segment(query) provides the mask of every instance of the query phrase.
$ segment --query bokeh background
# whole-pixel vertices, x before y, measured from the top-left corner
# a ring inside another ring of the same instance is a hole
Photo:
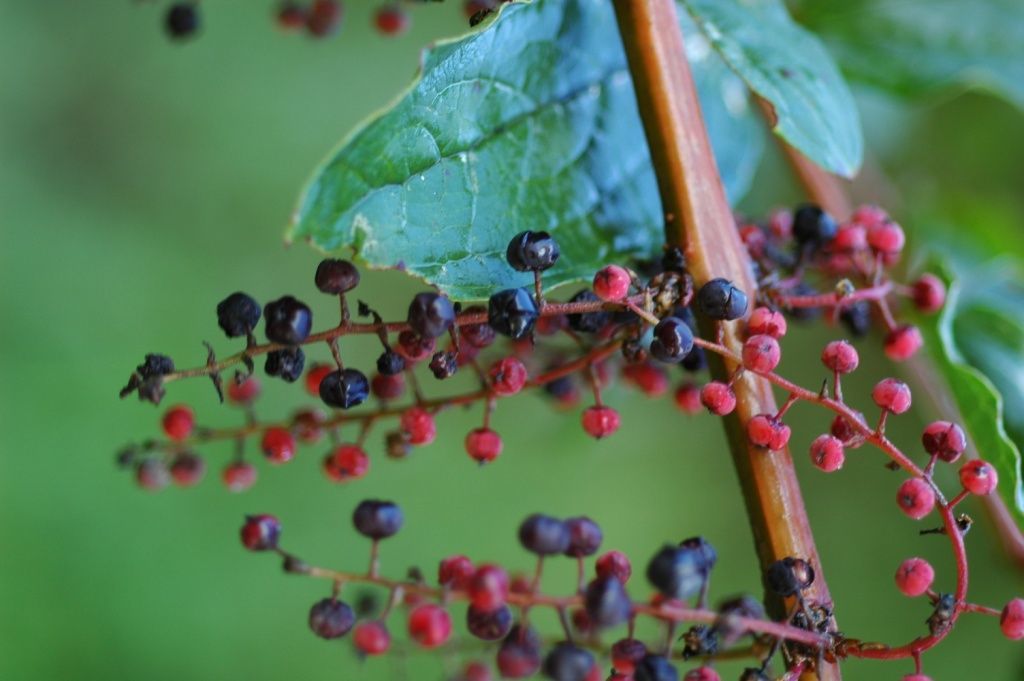
[[[236,540],[242,513],[273,512],[285,522],[285,545],[314,563],[361,569],[368,549],[349,524],[351,509],[364,497],[392,498],[405,507],[407,527],[383,549],[384,571],[397,576],[414,564],[431,573],[439,558],[458,551],[528,570],[531,561],[514,540],[517,522],[529,512],[593,516],[605,529],[606,544],[643,560],[663,542],[702,533],[720,549],[714,593],[758,592],[759,579],[741,498],[719,423],[709,417],[681,418],[667,399],[649,400],[620,387],[607,397],[625,417],[621,434],[596,444],[581,433],[575,411],[564,415],[532,396],[503,403],[494,423],[506,438],[506,454],[495,465],[480,469],[468,462],[460,443],[479,413],[447,413],[437,443],[400,462],[386,460],[378,437],[371,439],[372,473],[356,485],[331,486],[318,471],[325,444],[305,448],[291,465],[261,472],[259,485],[243,495],[228,495],[215,479],[228,450],[211,447],[209,478],[196,489],[143,493],[112,462],[121,444],[157,434],[159,411],[134,399],[119,401],[116,393],[145,351],[166,351],[182,365],[201,363],[207,338],[223,353],[234,351],[215,326],[215,302],[240,288],[265,301],[288,291],[312,302],[316,313],[334,315],[334,303],[314,291],[311,275],[319,256],[302,244],[283,249],[281,235],[301,183],[324,154],[359,120],[388,102],[413,76],[420,45],[464,28],[457,2],[416,8],[411,33],[393,41],[370,30],[371,1],[349,2],[342,34],[321,43],[277,32],[269,17],[270,2],[204,2],[204,35],[187,45],[169,44],[160,31],[163,2],[0,1],[0,657],[0,678],[15,681],[74,680],[442,679],[461,663],[459,655],[393,655],[360,663],[345,643],[323,643],[304,624],[309,604],[328,593],[328,584],[282,575],[274,558],[246,554]],[[1019,253],[1024,145],[1020,112],[982,94],[949,93],[911,106],[859,91],[871,152],[862,193],[877,194],[884,179],[901,192],[884,196],[911,227],[914,248],[950,238],[920,227],[935,224],[985,234],[1000,248]],[[793,447],[841,625],[851,635],[900,642],[922,631],[928,607],[900,597],[892,582],[893,569],[907,555],[924,555],[938,567],[940,588],[953,585],[944,540],[917,537],[918,526],[897,513],[892,498],[899,480],[873,451],[856,451],[841,475],[820,475],[799,455],[829,421],[825,414],[797,407]],[[934,679],[1024,679],[1024,647],[1006,642],[990,618],[965,617],[947,643],[925,656]],[[973,599],[996,606],[1024,590],[1021,572],[1005,560],[987,521],[970,532]],[[781,160],[771,154],[743,208],[752,213],[798,198]],[[415,285],[396,273],[367,274],[360,294],[389,318],[400,315]],[[817,347],[839,331],[819,328],[797,333],[781,369],[808,384],[818,383]],[[237,424],[241,416],[218,404],[205,380],[172,385],[167,403],[189,402],[205,425]],[[877,357],[878,339],[868,339],[863,367],[847,392],[863,408],[870,384],[893,369]],[[266,380],[261,412],[278,415],[306,401],[299,387]],[[899,678],[910,666],[851,661],[847,679]],[[898,422],[893,436],[913,452],[921,421],[931,416],[926,406]],[[573,571],[568,561],[550,571],[550,590],[569,589]],[[983,521],[982,508],[969,500],[967,510]]]

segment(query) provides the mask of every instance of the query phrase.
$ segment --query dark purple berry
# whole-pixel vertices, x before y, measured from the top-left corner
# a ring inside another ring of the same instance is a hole
[[[302,374],[305,359],[303,350],[299,346],[275,351],[268,352],[265,362],[265,370],[268,375],[279,377],[290,383],[298,379]]]
[[[613,576],[609,575],[592,580],[587,587],[584,596],[584,603],[586,612],[591,625],[601,628],[615,626],[629,619],[632,609],[630,600],[621,581]]]
[[[574,330],[579,332],[594,333],[602,329],[611,320],[611,315],[603,310],[592,312],[567,315],[569,326]],[[599,302],[600,298],[590,289],[583,289],[570,299],[569,303],[586,303]]]
[[[600,547],[603,538],[603,534],[599,526],[592,520],[586,517],[575,517],[564,521],[569,531],[569,546],[564,550],[565,555],[578,558],[593,555]]]
[[[798,207],[794,213],[792,227],[794,239],[801,246],[820,246],[832,240],[837,232],[838,226],[834,218],[817,205],[806,204]]]
[[[709,574],[714,567],[717,561],[717,553],[713,546],[702,537],[698,536],[681,541],[679,546],[684,549],[696,552],[698,556],[705,574]]]
[[[353,289],[359,284],[360,274],[357,268],[349,261],[338,259],[325,259],[319,264],[315,274],[315,286],[322,292],[328,294],[343,294]]]
[[[661,593],[669,598],[686,599],[700,590],[707,577],[704,558],[699,551],[666,545],[652,559],[648,565],[646,574],[652,585]]]
[[[661,265],[664,271],[683,273],[686,271],[686,260],[682,249],[677,246],[670,246],[665,251],[661,260]]]
[[[781,596],[786,597],[794,595],[798,592],[809,587],[814,581],[815,575],[813,567],[804,560],[791,557],[786,557],[770,565],[766,570],[764,576],[765,586],[772,592]]]
[[[512,626],[512,613],[508,606],[504,605],[492,610],[485,610],[469,605],[466,618],[468,631],[477,638],[488,641],[498,640],[504,637],[510,630]]]
[[[432,356],[429,367],[435,377],[440,380],[447,379],[456,373],[458,366],[456,356],[453,352],[439,351]]]
[[[408,323],[414,332],[424,338],[436,338],[447,332],[453,325],[455,318],[455,312],[452,303],[446,296],[431,292],[424,292],[416,295],[410,304],[407,319]]]
[[[680,363],[680,366],[687,371],[692,372],[697,372],[707,368],[707,358],[704,349],[700,347],[694,347],[689,354],[686,355]]]
[[[474,347],[482,349],[490,345],[494,342],[496,335],[495,330],[485,322],[482,323],[465,325],[460,328],[460,336],[463,341],[467,342]],[[472,306],[465,309],[463,313],[467,315],[474,315],[488,312],[483,306]]]
[[[869,332],[871,324],[871,313],[870,304],[866,301],[857,301],[851,304],[842,306],[839,316],[841,322],[853,337],[863,337]]]
[[[400,530],[403,523],[403,515],[399,507],[394,502],[375,500],[364,500],[356,508],[353,515],[353,522],[358,532],[366,537],[377,540],[392,536]]]
[[[648,654],[637,664],[633,674],[634,681],[678,681],[679,677],[677,669],[665,657],[660,655]]]
[[[585,681],[595,665],[595,659],[591,653],[570,643],[563,642],[556,645],[547,655],[543,664],[543,672],[546,677],[555,681]]]
[[[380,374],[387,376],[392,376],[401,373],[405,368],[405,359],[399,354],[391,350],[387,350],[378,357],[376,363],[377,369]]]
[[[541,556],[561,554],[568,549],[570,542],[570,532],[565,522],[552,517],[540,514],[534,514],[525,519],[520,526],[518,533],[520,544],[529,551]]]
[[[746,294],[727,280],[723,278],[715,278],[704,284],[698,292],[696,299],[698,309],[709,318],[717,320],[734,320],[743,316],[747,309],[748,300]]]
[[[217,305],[217,312],[218,324],[229,338],[234,337],[245,336],[255,329],[261,315],[261,309],[259,303],[253,298],[242,292],[234,292]]]
[[[515,269],[519,271],[545,271],[554,265],[560,254],[559,248],[556,241],[546,232],[525,231],[518,234],[509,242],[506,253],[507,262]]]
[[[653,338],[650,345],[650,353],[658,360],[668,363],[679,363],[694,349],[694,339],[692,330],[685,321],[676,317],[667,317],[659,322],[655,327],[653,333]]]
[[[332,407],[343,409],[347,409],[357,406],[365,401],[369,393],[369,384],[365,374],[355,369],[347,368],[329,373],[319,383],[319,394],[324,403]]]
[[[488,324],[498,333],[516,339],[523,337],[532,332],[538,317],[538,313],[536,304],[529,292],[522,288],[504,290],[494,294],[489,300],[488,309]]]
[[[145,379],[151,378],[168,374],[173,372],[175,368],[173,361],[170,357],[159,354],[151,353],[145,355],[144,362],[136,367],[136,371]]]
[[[245,548],[252,551],[265,551],[275,549],[281,532],[281,526],[279,520],[272,515],[263,514],[259,515],[249,515],[245,517],[245,521],[240,531],[241,540]]]
[[[355,622],[355,615],[350,606],[339,600],[332,598],[325,598],[314,604],[309,613],[309,625],[312,631],[318,636],[328,640],[342,637],[350,631]]]
[[[267,338],[272,342],[290,345],[297,345],[303,342],[309,335],[312,325],[312,314],[308,306],[291,296],[285,296],[266,305],[264,311]]]
[[[179,2],[170,6],[165,16],[165,27],[169,36],[174,39],[185,39],[192,36],[198,29],[200,21],[198,8],[194,2]]]
[[[497,654],[496,662],[500,673],[503,678],[517,679],[530,677],[537,672],[541,665],[541,644],[539,636],[534,629],[517,624],[509,632],[503,641]]]
[[[787,318],[802,322],[813,321],[822,315],[822,308],[818,307],[794,307],[787,309]],[[794,296],[813,296],[820,293],[815,288],[806,282],[801,282],[790,290],[789,295]]]

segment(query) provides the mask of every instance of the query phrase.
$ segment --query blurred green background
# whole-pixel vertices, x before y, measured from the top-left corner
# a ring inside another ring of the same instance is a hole
[[[0,620],[0,678],[13,680],[88,679],[440,679],[460,663],[457,655],[392,655],[360,664],[345,643],[326,643],[311,636],[304,622],[310,603],[328,593],[328,584],[282,575],[274,558],[245,554],[236,539],[242,513],[271,511],[285,522],[284,545],[312,562],[353,570],[364,566],[367,547],[350,526],[350,510],[364,497],[392,498],[406,509],[406,528],[383,548],[384,572],[398,576],[411,564],[432,573],[438,559],[456,551],[526,570],[531,562],[514,540],[517,523],[528,512],[590,515],[604,527],[607,547],[629,552],[640,565],[661,543],[701,532],[720,549],[714,594],[760,590],[751,539],[720,425],[709,417],[681,418],[666,400],[651,401],[618,387],[607,400],[622,411],[625,425],[618,436],[595,444],[581,433],[575,413],[563,415],[530,396],[503,403],[494,420],[506,441],[506,454],[492,467],[473,467],[462,452],[462,435],[478,421],[478,412],[445,414],[437,443],[398,463],[383,458],[379,436],[370,440],[373,469],[365,481],[332,487],[318,471],[325,444],[305,448],[291,465],[261,472],[259,485],[243,495],[228,495],[215,479],[227,450],[210,448],[211,474],[197,489],[142,493],[112,463],[118,446],[157,434],[159,410],[115,395],[145,351],[167,352],[183,366],[201,363],[205,338],[225,354],[233,349],[215,326],[214,305],[224,294],[242,288],[264,301],[289,291],[313,303],[316,313],[334,315],[334,305],[311,286],[318,255],[300,244],[284,250],[280,236],[304,177],[347,130],[409,83],[421,44],[463,30],[458,2],[416,8],[410,35],[390,41],[369,30],[372,2],[349,2],[341,35],[321,43],[278,33],[269,18],[270,2],[204,2],[204,35],[188,45],[171,45],[159,31],[163,4],[124,0],[24,2],[0,1]],[[903,217],[923,216],[985,233],[1007,250],[1021,251],[1022,118],[1011,107],[981,95],[946,96],[910,107],[859,92],[871,148],[865,193],[887,175],[903,193],[892,198]],[[941,589],[953,586],[944,540],[917,537],[918,526],[897,513],[892,500],[898,481],[875,452],[856,451],[841,475],[822,476],[796,456],[842,630],[871,640],[902,641],[922,632],[927,606],[898,596],[891,575],[902,558],[919,554],[935,562]],[[990,618],[965,617],[947,643],[925,657],[934,679],[1024,679],[1024,648],[1005,641]],[[970,535],[973,600],[999,606],[1024,587],[1020,572],[1004,559],[987,522],[979,522]],[[744,208],[753,213],[798,197],[780,160],[769,157]],[[167,403],[189,402],[205,425],[237,424],[241,415],[217,404],[207,382],[173,384]],[[387,317],[399,316],[414,285],[397,274],[367,274],[360,293]],[[822,379],[816,362],[804,362],[834,330],[820,329],[797,333],[781,369],[809,385]],[[868,387],[891,368],[875,357],[876,338],[847,394],[866,410]],[[266,380],[261,412],[278,415],[303,402],[298,387]],[[796,408],[793,446],[798,455],[830,421],[824,413]],[[900,678],[910,664],[848,663],[847,679]],[[892,435],[913,452],[926,408],[898,421]],[[569,561],[551,571],[549,590],[571,589]],[[913,245],[926,245],[933,233],[917,230]],[[969,500],[967,510],[980,519],[982,508]]]

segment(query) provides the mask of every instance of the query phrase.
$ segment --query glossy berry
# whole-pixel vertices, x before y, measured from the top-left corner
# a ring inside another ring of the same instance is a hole
[[[618,641],[612,645],[610,653],[611,655],[611,660],[614,670],[620,674],[629,675],[635,671],[636,666],[648,653],[646,645],[642,642],[636,639],[630,638],[626,638]]]
[[[748,325],[747,330],[749,335],[765,334],[773,337],[777,339],[782,337],[786,334],[787,328],[787,324],[785,318],[781,312],[765,307],[758,307],[753,310],[748,321]]]
[[[430,603],[417,606],[410,614],[408,621],[408,630],[410,637],[420,645],[426,648],[436,647],[446,642],[451,635],[452,625],[450,616],[446,610],[439,605]]]
[[[306,28],[313,37],[324,37],[334,32],[340,24],[342,16],[342,7],[339,0],[312,0],[306,19]]]
[[[370,464],[369,458],[364,450],[360,446],[353,444],[342,444],[326,455],[323,465],[324,472],[332,480],[336,482],[345,482],[361,478],[367,474]]]
[[[704,666],[689,670],[683,678],[683,681],[721,681],[721,676],[713,668]]]
[[[584,410],[581,419],[583,427],[586,433],[595,438],[600,439],[608,436],[616,432],[620,426],[620,417],[617,411],[611,407],[603,406],[592,406]]]
[[[907,384],[893,378],[886,378],[876,384],[872,392],[872,399],[879,407],[900,415],[910,409],[912,401],[911,392]]]
[[[570,546],[570,530],[566,522],[543,514],[534,514],[526,518],[520,525],[518,532],[519,541],[525,549],[540,556],[555,555],[566,552]]]
[[[694,384],[689,382],[680,385],[676,390],[674,394],[674,401],[678,409],[687,414],[696,414],[700,412],[702,408],[700,389]]]
[[[897,502],[901,510],[910,518],[918,520],[929,514],[935,505],[935,495],[930,485],[923,478],[912,478],[905,481],[899,488],[897,494]]]
[[[176,455],[172,461],[169,469],[173,482],[179,486],[184,487],[189,487],[199,483],[202,479],[205,473],[205,463],[203,459],[192,453],[188,452],[181,452]]]
[[[817,205],[809,204],[800,205],[794,212],[792,228],[793,237],[800,246],[821,246],[832,240],[836,235],[838,226],[834,218]]]
[[[648,654],[637,664],[633,676],[634,681],[679,681],[678,670],[670,663],[666,657],[660,655]]]
[[[588,517],[574,517],[564,521],[569,533],[569,545],[563,550],[566,556],[578,558],[587,557],[597,552],[603,539],[603,533],[598,525]]]
[[[812,566],[805,560],[792,557],[786,557],[769,565],[764,574],[764,583],[768,590],[780,596],[789,597],[811,586],[815,578],[815,572]]]
[[[135,478],[138,485],[144,489],[151,491],[157,491],[166,487],[170,484],[171,478],[170,473],[166,465],[162,460],[156,459],[146,459],[139,464],[135,470]]]
[[[485,463],[493,461],[500,455],[503,448],[503,443],[499,434],[488,428],[478,428],[469,432],[465,439],[465,449],[471,458],[481,463]]]
[[[363,500],[356,508],[353,514],[353,523],[358,532],[365,537],[375,540],[379,540],[393,536],[401,529],[404,518],[401,510],[394,502],[375,500]]]
[[[711,280],[702,286],[696,295],[696,303],[699,310],[707,317],[717,320],[734,320],[740,318],[746,313],[748,302],[747,295],[728,280],[723,278],[717,278]]]
[[[923,313],[934,313],[941,309],[945,303],[946,289],[944,282],[934,275],[925,273],[911,284],[912,299],[916,308]]]
[[[591,670],[595,665],[595,659],[591,653],[570,643],[557,643],[550,651],[543,662],[543,672],[546,677],[554,681],[586,681]]]
[[[488,377],[492,390],[496,395],[507,396],[516,394],[525,386],[527,379],[527,371],[525,366],[517,357],[506,357],[492,364],[488,371]]]
[[[688,598],[699,591],[707,576],[707,564],[701,553],[687,548],[666,545],[653,557],[647,567],[646,575],[651,584],[663,595],[669,598],[682,599]]]
[[[494,641],[502,639],[511,629],[513,622],[512,612],[506,604],[497,608],[486,610],[478,608],[471,604],[467,609],[466,618],[467,630],[476,638],[487,641]]]
[[[167,410],[162,419],[162,428],[169,439],[176,441],[181,441],[186,439],[192,434],[194,427],[194,413],[187,405],[176,405]]]
[[[769,373],[775,369],[781,358],[781,349],[777,340],[772,336],[765,334],[759,334],[750,337],[745,341],[742,350],[742,358],[744,367],[751,371],[762,374]]]
[[[369,394],[369,384],[365,374],[355,369],[347,368],[343,370],[336,370],[330,373],[322,379],[319,385],[319,394],[324,403],[335,408],[347,409],[357,406],[365,401]]]
[[[891,361],[903,361],[914,355],[923,345],[923,337],[918,327],[913,325],[903,325],[890,332],[886,337],[884,343],[884,353]]]
[[[1001,612],[1000,621],[1000,627],[1003,634],[1009,639],[1015,641],[1024,639],[1024,599],[1020,598],[1015,598],[1008,603]]]
[[[299,347],[293,347],[270,352],[267,355],[264,366],[265,372],[270,376],[278,377],[289,383],[296,381],[301,376],[305,362],[305,356],[303,350]]]
[[[837,438],[831,435],[819,435],[812,443],[810,447],[810,455],[812,463],[823,472],[830,473],[841,469],[845,461],[845,451],[842,442]]]
[[[308,306],[291,296],[285,296],[269,303],[264,308],[265,325],[266,336],[270,341],[287,345],[297,345],[303,342],[308,337],[312,327],[312,313]]]
[[[496,609],[504,605],[509,593],[509,578],[507,572],[500,566],[493,564],[485,564],[478,567],[469,583],[468,592],[471,604],[475,607],[484,611]]]
[[[668,317],[663,319],[655,326],[650,347],[651,355],[662,362],[671,363],[679,363],[691,352],[694,346],[694,339],[693,332],[685,321],[677,317]]]
[[[930,455],[935,456],[948,463],[953,463],[960,457],[965,450],[967,445],[966,436],[961,427],[954,423],[947,421],[935,421],[926,426],[922,435],[922,443],[925,449]]]
[[[497,654],[496,663],[502,678],[517,679],[530,677],[538,671],[541,665],[541,644],[539,636],[534,629],[517,624],[510,631],[503,641]]]
[[[374,16],[374,23],[376,28],[382,35],[389,36],[398,36],[407,31],[411,22],[409,15],[399,4],[386,4],[377,9]]]
[[[724,382],[712,381],[701,388],[700,395],[701,402],[708,411],[717,415],[725,415],[730,413],[736,408],[736,397],[734,392],[730,386]]]
[[[260,395],[261,389],[260,381],[254,375],[244,379],[240,383],[237,379],[227,380],[227,394],[229,401],[235,404],[251,404]]]
[[[306,372],[305,383],[306,392],[315,397],[319,397],[320,393],[320,385],[323,379],[335,369],[332,365],[324,364],[316,364]]]
[[[353,632],[353,641],[357,649],[363,654],[371,656],[385,653],[390,647],[391,640],[389,631],[384,623],[376,620],[372,620],[358,623]]]
[[[219,326],[229,338],[245,336],[255,329],[261,316],[261,309],[259,303],[253,298],[242,292],[234,292],[218,304],[216,309]]]
[[[400,374],[406,367],[405,360],[402,355],[392,350],[385,350],[378,358],[376,362],[376,366],[379,373],[385,376],[392,376]]]
[[[961,468],[959,474],[961,483],[966,490],[975,495],[983,496],[992,493],[998,485],[998,475],[996,469],[988,462],[976,459],[965,463]]]
[[[318,637],[329,640],[342,637],[351,630],[355,622],[355,615],[351,607],[342,601],[332,598],[325,598],[314,604],[310,610],[308,620],[310,628]]]
[[[355,288],[360,283],[360,274],[358,270],[351,262],[340,259],[325,259],[319,263],[315,275],[315,284],[318,290],[327,294],[343,294]]]
[[[596,296],[602,300],[612,302],[619,301],[627,297],[631,282],[631,275],[626,269],[616,265],[607,265],[596,273],[593,280],[593,290]]]
[[[905,235],[903,230],[898,224],[891,222],[886,222],[872,226],[868,229],[867,236],[868,243],[872,250],[877,253],[888,254],[896,254],[903,250],[905,243]]]
[[[631,563],[626,555],[618,551],[613,550],[605,553],[598,557],[595,563],[595,570],[598,577],[614,577],[624,584],[627,583],[632,573]]]
[[[784,449],[788,443],[791,435],[791,428],[770,414],[757,414],[747,422],[747,432],[750,442],[757,446],[776,451]]]
[[[272,515],[263,514],[245,516],[245,521],[240,531],[240,535],[243,546],[247,549],[253,551],[264,551],[276,549],[281,530],[280,521]]]
[[[223,469],[222,474],[222,480],[228,491],[235,493],[244,491],[250,488],[257,480],[257,471],[255,467],[250,464],[243,462],[236,462],[230,464]]]
[[[926,593],[934,581],[935,575],[933,567],[926,561],[920,558],[910,558],[901,563],[895,575],[895,581],[898,589],[905,595],[909,597],[916,597]]]
[[[488,325],[498,333],[513,339],[519,339],[531,333],[538,318],[537,306],[533,298],[527,290],[523,288],[502,290],[491,296],[488,303]]]
[[[280,427],[271,427],[265,431],[261,440],[261,448],[264,454],[270,462],[278,464],[288,462],[294,457],[296,448],[295,440],[290,431]]]
[[[611,319],[611,315],[602,309],[593,312],[569,314],[567,318],[569,326],[573,330],[584,333],[596,333],[605,327]],[[595,293],[588,289],[582,289],[570,299],[569,303],[595,303],[601,300]]]
[[[433,338],[425,338],[410,330],[405,330],[400,333],[398,337],[398,343],[396,349],[397,353],[404,359],[407,364],[415,363],[431,356],[435,349],[436,343]]]
[[[195,34],[200,24],[199,10],[194,2],[179,2],[170,6],[165,16],[164,22],[166,31],[171,38],[178,40],[188,38]]]
[[[412,407],[404,412],[400,418],[401,431],[407,434],[409,443],[413,445],[426,445],[432,443],[436,437],[436,423],[433,415],[420,407]]]
[[[506,252],[506,257],[508,264],[518,271],[544,271],[553,266],[559,258],[560,250],[556,241],[545,231],[525,231],[518,234],[509,242]]]
[[[425,292],[416,295],[410,304],[408,311],[407,321],[411,329],[420,336],[424,338],[436,338],[451,329],[455,319],[455,312],[452,303],[446,296],[431,292]]]
[[[826,367],[835,372],[842,374],[848,374],[855,370],[859,364],[859,355],[854,346],[844,340],[830,341],[825,347],[821,355],[821,360]]]
[[[622,582],[613,576],[598,577],[591,581],[586,588],[584,595],[584,604],[590,626],[603,628],[616,626],[628,620],[632,611],[631,603]]]
[[[440,562],[438,570],[438,583],[449,588],[462,590],[467,588],[476,570],[472,562],[468,557],[461,555],[456,555],[445,558]]]

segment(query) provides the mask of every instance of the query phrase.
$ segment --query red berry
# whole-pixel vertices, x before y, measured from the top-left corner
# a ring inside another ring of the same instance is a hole
[[[336,482],[345,482],[364,477],[368,471],[370,464],[367,454],[360,446],[352,444],[342,444],[326,455],[323,464],[323,469],[328,478]]]
[[[628,638],[620,640],[613,644],[611,651],[611,659],[614,670],[620,674],[629,675],[633,674],[637,666],[640,662],[648,653],[647,647],[641,641],[631,638]]]
[[[910,408],[912,400],[911,392],[907,384],[894,378],[886,378],[876,384],[872,392],[872,398],[879,407],[897,414],[902,414]]]
[[[892,254],[897,254],[902,251],[905,244],[905,235],[903,230],[898,224],[891,222],[885,222],[869,228],[867,235],[868,243],[875,253]]]
[[[479,662],[468,662],[463,669],[461,677],[459,677],[460,681],[491,681],[491,673],[489,668],[486,664]]]
[[[341,3],[337,0],[314,0],[308,11],[306,22],[308,32],[315,37],[323,37],[332,33],[336,30],[341,21],[342,11]]]
[[[600,439],[610,435],[617,431],[620,425],[620,417],[617,411],[611,407],[603,406],[593,406],[584,410],[582,414],[582,424],[585,431],[591,436],[595,438]]]
[[[888,213],[880,207],[872,205],[862,205],[854,211],[851,221],[860,225],[866,228],[874,227],[883,224],[889,220]]]
[[[296,30],[305,25],[307,18],[305,10],[299,5],[291,1],[286,1],[281,4],[277,12],[276,18],[278,26],[283,29],[289,31]]]
[[[1000,626],[1003,633],[1006,637],[1012,640],[1019,640],[1024,639],[1024,599],[1020,598],[1015,598],[1008,603],[1002,611],[1000,618]]]
[[[688,671],[683,678],[683,681],[721,681],[720,675],[713,669],[709,667],[703,666]]]
[[[731,387],[725,383],[717,381],[712,381],[705,385],[700,392],[700,398],[703,405],[712,413],[718,415],[725,415],[730,413],[736,408],[736,397]]]
[[[402,374],[386,375],[377,373],[372,377],[370,387],[373,395],[382,400],[391,400],[396,399],[402,396],[405,390],[405,379]]]
[[[897,496],[897,502],[903,512],[912,519],[918,520],[929,514],[935,505],[935,495],[930,485],[923,478],[913,478],[906,481],[900,486]]]
[[[387,36],[396,36],[405,32],[408,28],[410,24],[410,18],[407,12],[400,6],[396,4],[388,4],[378,8],[374,16],[375,25],[379,32]]]
[[[423,338],[411,330],[405,330],[400,333],[398,337],[398,342],[394,349],[400,355],[406,360],[408,364],[413,364],[433,355],[435,350],[436,343],[434,338]]]
[[[833,371],[843,374],[848,374],[855,370],[859,364],[859,355],[854,346],[844,340],[838,340],[827,343],[821,355],[821,360],[826,367]]]
[[[194,415],[192,409],[185,405],[177,405],[168,409],[164,415],[162,421],[162,426],[165,433],[171,440],[180,441],[187,439],[192,433],[194,426]]]
[[[222,479],[229,492],[240,492],[248,489],[256,482],[257,476],[257,471],[255,467],[250,464],[243,462],[236,462],[228,465],[223,469]]]
[[[366,655],[377,655],[385,653],[389,649],[391,640],[385,623],[375,620],[358,623],[353,632],[353,640],[356,647],[360,652]]]
[[[408,621],[408,629],[410,637],[422,646],[428,648],[436,647],[446,642],[452,632],[452,624],[450,616],[444,608],[438,605],[429,603],[417,606],[410,614]]]
[[[470,457],[479,462],[484,463],[492,461],[500,455],[503,445],[500,435],[489,428],[478,428],[469,432],[465,439],[465,448]]]
[[[744,367],[753,372],[763,374],[772,372],[781,360],[781,351],[778,341],[772,336],[765,334],[758,334],[746,339],[742,349],[742,358]]]
[[[166,465],[162,460],[156,459],[147,459],[139,464],[135,471],[136,481],[141,488],[151,491],[155,491],[165,488],[170,482],[170,474]]]
[[[840,226],[830,245],[833,250],[839,252],[848,254],[864,250],[868,247],[867,234],[867,229],[862,225],[854,222]]]
[[[335,367],[324,364],[316,364],[307,371],[305,379],[305,387],[308,393],[314,397],[319,398],[320,394],[320,383],[326,376],[334,371]]]
[[[525,365],[517,357],[505,357],[492,365],[487,373],[494,393],[503,396],[509,396],[518,393],[525,385],[528,377]]]
[[[464,555],[456,555],[445,558],[440,562],[438,570],[438,580],[439,584],[448,586],[453,589],[462,590],[467,588],[476,571],[472,561]]]
[[[819,435],[812,443],[810,447],[810,454],[812,462],[819,469],[827,473],[833,472],[841,469],[845,461],[844,446],[839,439],[831,435]]]
[[[757,307],[753,311],[748,321],[748,334],[753,335],[763,334],[771,336],[777,339],[783,337],[787,331],[787,324],[784,316],[781,312],[765,307]]]
[[[640,362],[626,365],[622,371],[623,377],[638,388],[648,397],[660,397],[667,392],[669,385],[669,380],[666,372],[661,367],[649,362]]]
[[[791,436],[791,429],[778,419],[768,414],[757,414],[747,424],[747,432],[749,440],[755,445],[777,451],[785,448]]]
[[[861,433],[855,428],[853,423],[846,417],[838,414],[833,420],[830,427],[830,433],[841,441],[847,447],[851,446],[851,441]],[[861,424],[866,424],[863,414],[859,412],[855,412],[857,417],[857,422]]]
[[[700,412],[702,408],[700,393],[700,389],[692,382],[681,384],[676,390],[674,396],[674,400],[678,409],[687,414],[696,414]]]
[[[766,233],[756,224],[750,224],[742,227],[739,231],[740,237],[744,245],[752,257],[756,259],[762,258],[768,241]]]
[[[409,443],[416,445],[427,445],[433,442],[436,437],[436,423],[433,415],[419,407],[412,407],[404,412],[401,416],[400,421],[401,430],[408,435]]]
[[[280,464],[290,461],[294,456],[296,447],[294,437],[287,429],[279,427],[271,427],[265,431],[261,441],[261,447],[264,454],[271,463]]]
[[[323,434],[322,424],[326,419],[325,415],[317,409],[304,409],[295,413],[293,420],[296,432],[299,439],[306,443],[314,443],[320,440]]]
[[[916,597],[926,593],[934,581],[935,575],[933,567],[926,561],[920,558],[910,558],[901,563],[895,575],[895,581],[898,588],[905,596]]]
[[[957,424],[947,421],[935,421],[928,425],[924,430],[922,437],[922,442],[925,449],[929,454],[949,463],[955,462],[965,450],[967,445],[965,432]]]
[[[254,375],[247,378],[240,383],[235,380],[229,380],[227,387],[227,395],[230,402],[237,404],[248,404],[254,401],[259,395],[261,391],[261,386],[260,382]]]
[[[175,456],[170,466],[170,473],[174,483],[182,487],[187,487],[192,486],[200,482],[205,473],[205,463],[203,459],[189,452],[182,452]]]
[[[276,549],[281,529],[279,520],[274,516],[266,514],[246,516],[245,521],[240,531],[241,540],[244,547],[252,551],[264,551]]]
[[[913,673],[915,674],[908,674],[903,676],[903,681],[932,681],[932,678],[924,674]]]
[[[996,469],[989,463],[979,459],[975,459],[964,464],[960,470],[959,475],[963,487],[971,493],[980,496],[988,495],[996,489],[998,482],[998,475]]]
[[[772,212],[769,218],[769,229],[773,236],[778,240],[788,240],[792,235],[792,231],[793,217],[792,212],[786,209],[779,209]]]
[[[491,611],[505,605],[509,591],[509,578],[507,572],[500,566],[493,564],[484,564],[477,568],[468,586],[468,592],[470,600],[473,606],[482,611]]]
[[[605,577],[610,576],[614,577],[624,584],[628,582],[632,571],[631,564],[627,556],[620,552],[612,550],[605,553],[598,557],[595,564],[595,570],[598,577]]]
[[[887,357],[894,361],[903,361],[914,355],[922,346],[924,342],[920,330],[915,325],[904,325],[895,329],[888,334],[884,343],[884,351]]]
[[[933,313],[941,309],[944,304],[946,295],[946,288],[944,282],[934,275],[925,273],[912,283],[912,299],[917,309],[924,313]]]
[[[604,301],[620,301],[628,295],[631,279],[629,272],[625,269],[616,265],[608,265],[597,272],[593,281],[593,289],[595,294]]]

